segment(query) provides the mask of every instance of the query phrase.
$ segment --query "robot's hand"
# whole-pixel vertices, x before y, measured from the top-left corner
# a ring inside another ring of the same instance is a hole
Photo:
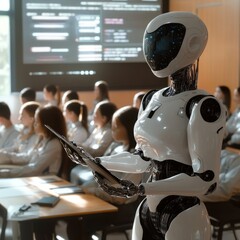
[[[71,148],[65,143],[62,140],[61,142],[66,153],[70,160],[76,163],[76,164],[80,164],[84,166],[86,166],[87,165],[85,161],[84,162],[84,157],[85,151],[80,147],[75,144],[76,143],[71,142],[71,144],[75,146],[78,150],[78,152],[75,151]],[[80,155],[79,152],[83,154]]]
[[[138,186],[136,186],[133,182],[126,180],[122,180],[120,181],[120,185],[116,187],[111,185],[99,174],[95,172],[94,177],[95,175],[95,179],[102,189],[106,192],[112,196],[122,197],[129,198],[135,195],[144,195],[144,189],[142,185]]]

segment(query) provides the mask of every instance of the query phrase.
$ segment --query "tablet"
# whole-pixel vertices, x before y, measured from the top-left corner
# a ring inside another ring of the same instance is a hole
[[[120,179],[115,176],[103,166],[101,164],[97,163],[96,159],[93,157],[88,153],[81,147],[69,141],[63,136],[62,136],[55,131],[49,126],[45,125],[51,132],[55,134],[62,144],[69,158],[76,163],[81,164],[81,160],[79,159],[83,159],[83,160],[90,169],[94,172],[98,173],[103,179],[107,180],[110,184],[114,185],[118,184],[121,185],[120,180]]]

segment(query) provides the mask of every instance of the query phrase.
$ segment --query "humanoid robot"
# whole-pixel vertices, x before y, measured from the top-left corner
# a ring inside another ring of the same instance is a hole
[[[104,167],[110,171],[137,173],[150,171],[150,179],[135,186],[131,181],[121,180],[116,184],[112,184],[101,174],[97,171],[94,172],[96,180],[104,190],[110,194],[121,197],[130,197],[136,194],[147,196],[140,205],[136,213],[132,234],[132,240],[191,240],[210,240],[211,236],[209,218],[205,207],[199,197],[214,191],[218,182],[220,154],[225,126],[226,114],[224,106],[215,98],[204,91],[197,89],[198,67],[198,60],[204,49],[207,42],[207,29],[203,22],[194,14],[187,12],[169,12],[158,16],[149,23],[144,34],[144,54],[146,61],[154,74],[160,78],[169,77],[171,81],[170,86],[160,90],[151,91],[144,96],[134,131],[137,145],[135,154],[126,153],[95,159],[96,164]],[[84,163],[84,156],[81,161],[68,149],[70,158],[74,161]]]

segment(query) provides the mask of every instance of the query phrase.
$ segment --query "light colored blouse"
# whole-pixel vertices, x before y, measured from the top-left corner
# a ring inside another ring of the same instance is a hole
[[[57,175],[59,171],[62,159],[62,148],[61,144],[58,139],[54,138],[55,139],[45,139],[41,140],[37,146],[33,150],[26,153],[21,153],[15,154],[9,152],[8,157],[13,164],[17,164],[19,162],[23,163],[25,158],[26,165],[21,165],[16,168],[10,169],[7,171],[0,171],[0,178],[15,177],[19,177],[36,176],[41,175],[52,174]]]
[[[13,124],[10,128],[6,128],[5,126],[1,126],[0,129],[0,148],[5,148],[13,146],[13,145],[19,134],[19,132],[15,127]]]
[[[91,134],[88,138],[82,145],[83,148],[94,157],[98,157],[103,156],[105,152],[109,146],[113,141],[111,127],[111,126],[109,123],[104,126],[105,127],[99,128],[95,128]]]
[[[29,136],[25,139],[23,139],[23,136],[29,134],[30,129],[29,128],[25,128],[21,130],[20,133],[12,146],[5,148],[0,149],[0,152],[5,152],[3,151],[19,153],[27,152],[33,148],[36,144],[38,139],[38,135],[34,133]]]
[[[68,131],[68,138],[71,142],[72,141],[78,145],[81,145],[88,137],[88,133],[86,129],[85,129],[80,121],[79,121],[72,123],[73,122],[69,122],[67,125]]]

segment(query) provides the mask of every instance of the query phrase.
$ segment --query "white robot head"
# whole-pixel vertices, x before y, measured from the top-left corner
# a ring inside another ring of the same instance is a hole
[[[198,16],[189,12],[167,12],[169,13],[162,14],[153,19],[146,28],[143,40],[143,50],[145,59],[152,71],[156,76],[161,78],[166,77],[187,66],[195,63],[202,53],[206,45],[208,37],[208,34],[206,26]]]

